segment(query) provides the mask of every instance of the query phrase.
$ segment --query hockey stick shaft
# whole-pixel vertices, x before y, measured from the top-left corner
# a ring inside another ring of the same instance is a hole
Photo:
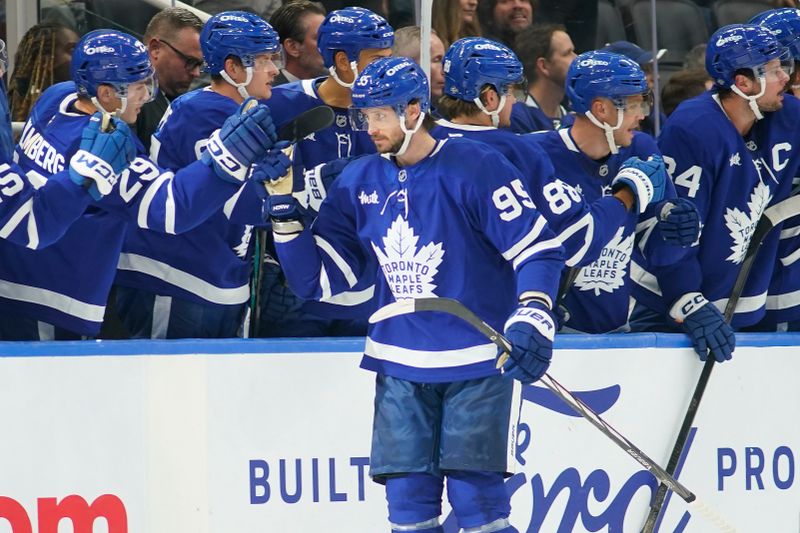
[[[731,323],[738,301],[742,294],[758,251],[763,240],[770,231],[785,220],[800,213],[800,196],[795,196],[781,202],[767,209],[759,220],[752,235],[743,261],[724,311],[724,318],[727,323]],[[714,357],[708,357],[703,367],[670,455],[666,470],[671,476],[675,473],[692,427],[697,412],[713,369],[715,361]],[[652,533],[656,527],[669,487],[663,484],[658,488],[641,533]]]
[[[587,405],[546,373],[541,379],[542,383],[558,397],[587,420],[638,462],[642,466],[654,475],[659,482],[670,488],[710,522],[716,525],[722,531],[733,533],[737,531],[725,521],[722,516],[707,505],[698,501],[696,496],[625,437],[605,421]],[[423,298],[396,301],[378,310],[370,317],[369,322],[373,323],[396,316],[423,311],[435,311],[444,312],[458,317],[470,324],[502,350],[510,353],[511,345],[508,340],[491,326],[481,319],[465,306],[456,300],[447,298]]]

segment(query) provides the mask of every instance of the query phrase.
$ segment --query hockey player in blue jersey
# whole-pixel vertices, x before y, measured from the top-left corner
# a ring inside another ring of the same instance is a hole
[[[697,217],[683,216],[672,202],[660,203],[666,191],[669,197],[675,197],[662,163],[645,159],[658,154],[654,141],[641,133],[618,129],[611,146],[604,130],[592,123],[586,115],[579,115],[572,129],[533,135],[518,135],[491,125],[493,112],[501,128],[509,123],[509,105],[515,99],[510,89],[521,74],[522,66],[512,51],[503,45],[481,38],[466,38],[453,43],[445,57],[445,95],[440,104],[451,117],[451,121],[439,120],[433,134],[437,137],[464,137],[482,141],[498,149],[520,170],[534,202],[564,245],[567,266],[579,269],[576,286],[570,288],[561,304],[567,331],[598,333],[613,331],[625,327],[630,290],[628,266],[632,254],[636,221],[652,219],[654,209],[644,209],[652,203],[670,210],[648,233],[647,237],[668,238],[678,246],[691,244],[697,236]],[[586,53],[570,67],[567,90],[582,113],[591,113],[597,120],[618,122],[617,102],[621,107],[626,129],[635,127],[646,104],[647,87],[644,74],[636,64],[620,56],[603,53]],[[564,272],[564,286],[570,276]]]
[[[245,317],[246,304],[250,297],[249,283],[253,252],[251,237],[254,225],[262,223],[263,185],[251,180],[244,184],[237,195],[196,228],[179,235],[160,234],[130,226],[128,230],[120,259],[117,277],[117,309],[121,319],[133,338],[208,338],[235,337]],[[281,52],[279,36],[268,23],[255,14],[228,10],[208,19],[201,32],[200,41],[206,69],[211,75],[211,86],[195,90],[181,96],[172,102],[153,137],[150,154],[157,164],[168,169],[179,169],[197,160],[205,150],[205,140],[249,97],[268,100],[272,93],[271,82],[279,72]],[[275,170],[277,176],[286,173],[286,166]]]
[[[378,59],[361,72],[353,89],[354,121],[366,127],[379,153],[350,162],[330,188],[312,227],[305,227],[297,217],[296,202],[291,196],[272,195],[269,199],[278,254],[292,288],[303,298],[319,298],[350,289],[361,277],[373,277],[381,306],[399,299],[419,297],[457,298],[495,328],[502,328],[514,347],[503,376],[495,368],[496,349],[479,333],[460,319],[440,313],[413,314],[387,319],[370,327],[361,367],[377,373],[370,475],[385,486],[392,531],[442,533],[439,520],[444,482],[460,528],[470,531],[516,532],[508,520],[510,505],[503,478],[515,468],[509,450],[515,439],[519,394],[513,378],[526,383],[536,381],[549,366],[554,327],[551,308],[563,262],[562,248],[536,210],[517,170],[500,153],[465,139],[434,140],[422,124],[429,107],[428,82],[420,67],[406,57]]]
[[[800,264],[800,251],[800,217],[795,217],[786,221],[782,226],[776,260],[765,306],[766,310],[764,318],[754,329],[773,331],[800,331]],[[800,10],[793,8],[783,8],[764,12],[753,18],[749,23],[763,26],[771,30],[776,38],[793,56],[795,69],[791,76],[786,92],[797,96],[800,61]],[[792,195],[800,193],[800,179],[796,176],[794,180]]]
[[[45,249],[36,251],[0,242],[0,253],[5,259],[0,265],[0,339],[73,338],[96,335],[99,331],[108,294],[116,269],[125,228],[129,222],[158,231],[175,233],[188,230],[214,212],[239,189],[252,161],[264,155],[276,138],[269,111],[262,105],[246,112],[232,116],[211,138],[207,157],[175,173],[162,171],[147,158],[139,154],[124,171],[121,165],[93,180],[88,186],[94,200],[58,241]],[[41,124],[27,123],[16,151],[20,166],[27,174],[45,179],[69,165],[78,168],[77,174],[86,174],[80,167],[99,167],[81,148],[87,141],[83,136],[93,113],[115,114],[125,123],[133,122],[140,108],[154,94],[153,71],[145,47],[129,35],[111,30],[98,30],[84,35],[72,56],[72,74],[78,92],[61,101],[56,114],[40,129]],[[131,133],[127,131],[140,153],[142,148]],[[126,165],[136,154],[130,152],[124,160]],[[123,122],[116,126],[123,131],[129,130]]]
[[[731,25],[719,29],[711,38],[707,48],[706,67],[716,86],[711,91],[682,103],[668,120],[658,141],[678,194],[695,202],[704,226],[699,241],[681,262],[663,268],[643,262],[635,277],[634,295],[637,302],[630,319],[634,328],[683,330],[690,336],[702,360],[710,354],[719,362],[730,359],[735,346],[734,328],[752,325],[763,317],[768,285],[775,259],[779,231],[771,232],[764,240],[736,309],[731,325],[726,323],[721,311],[726,306],[753,230],[765,208],[788,197],[798,166],[798,100],[783,94],[792,69],[792,59],[767,28],[749,25]]]
[[[375,152],[374,146],[365,132],[352,130],[348,115],[348,109],[351,103],[351,90],[356,77],[369,63],[377,58],[391,55],[391,48],[394,42],[394,31],[385,19],[369,10],[358,7],[349,7],[329,13],[318,30],[317,45],[329,76],[295,82],[275,87],[273,96],[268,104],[278,127],[304,111],[320,105],[327,105],[335,112],[334,124],[307,137],[296,144],[293,159],[293,173],[297,176],[307,175],[310,205],[313,210],[325,194],[326,175],[320,175],[324,164],[340,158],[349,158]],[[332,317],[358,317],[369,304],[374,289],[368,285],[360,285],[336,299],[337,307],[315,302],[302,302],[287,290],[278,264],[270,258],[264,265],[265,278],[261,295],[262,311],[260,334],[266,336],[364,335],[365,329],[364,321],[336,320]]]

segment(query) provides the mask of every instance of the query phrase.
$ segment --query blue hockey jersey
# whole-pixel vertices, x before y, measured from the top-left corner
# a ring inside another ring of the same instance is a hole
[[[558,277],[563,264],[562,248],[535,208],[517,170],[500,154],[468,139],[439,140],[431,153],[416,164],[400,168],[391,158],[378,155],[365,156],[349,164],[332,186],[313,226],[294,238],[282,239],[276,235],[276,247],[291,287],[303,298],[319,298],[350,289],[358,279],[369,276],[376,280],[376,296],[381,306],[402,298],[427,297],[455,297],[500,331],[524,291],[540,291],[555,299]],[[421,313],[391,318],[370,326],[362,368],[417,382],[443,382],[477,378],[495,374],[496,347],[463,320],[441,313]]]
[[[784,98],[784,110],[765,114],[764,119],[757,121],[745,136],[740,135],[723,110],[716,93],[708,92],[684,102],[670,117],[658,141],[678,194],[693,201],[700,214],[703,227],[701,237],[683,260],[670,266],[656,266],[644,261],[635,268],[635,299],[655,311],[666,313],[673,302],[686,293],[698,291],[723,311],[744,257],[753,230],[765,208],[789,196],[792,180],[797,172],[800,141],[796,121],[800,113],[800,103],[792,97]],[[775,261],[779,231],[773,231],[764,240],[736,309],[732,324],[737,327],[754,324],[763,316],[769,282]]]
[[[561,305],[566,311],[566,329],[597,334],[612,331],[626,325],[630,287],[628,266],[634,251],[635,230],[640,219],[638,213],[628,213],[621,202],[610,195],[610,183],[624,160],[635,155],[644,158],[658,152],[655,142],[645,135],[636,132],[632,145],[601,162],[590,159],[577,148],[567,129],[530,135],[517,135],[505,130],[486,127],[459,125],[439,120],[433,134],[438,137],[447,136],[452,137],[461,136],[484,142],[499,150],[523,173],[535,204],[564,246],[567,267],[581,268],[573,285],[566,293]],[[640,217],[643,222],[653,219],[651,209]],[[674,191],[670,190],[666,196],[674,198]],[[647,235],[647,241],[652,235],[652,230]]]
[[[559,106],[560,118],[551,118],[544,114],[535,100],[529,94],[524,102],[517,102],[512,106],[511,121],[510,129],[514,132],[522,134],[539,131],[557,130],[563,128],[571,126],[574,122],[574,115],[568,112],[563,106]]]
[[[249,280],[252,255],[251,238],[254,225],[262,222],[262,200],[255,188],[264,186],[258,183],[247,182],[224,206],[192,230],[176,235],[157,233],[129,226],[119,261],[116,283],[123,286],[141,289],[155,294],[171,296],[204,304],[240,305],[250,298]],[[239,105],[232,99],[207,88],[186,93],[173,101],[152,138],[151,157],[159,166],[169,169],[179,169],[195,162],[205,148],[207,137],[220,127],[229,116],[237,112]]]
[[[115,273],[126,225],[130,222],[159,231],[175,233],[189,230],[219,208],[221,204],[238,190],[238,185],[219,179],[209,166],[199,161],[175,174],[163,171],[140,154],[122,174],[114,191],[98,202],[93,202],[56,243],[42,250],[31,250],[0,240],[0,310],[47,322],[82,335],[96,335],[99,331],[109,290]],[[16,151],[20,166],[27,174],[45,182],[48,177],[65,169],[70,156],[77,151],[83,130],[90,118],[74,108],[75,94],[60,103],[58,111],[42,132],[32,123],[27,123]],[[132,136],[141,151],[142,145]]]

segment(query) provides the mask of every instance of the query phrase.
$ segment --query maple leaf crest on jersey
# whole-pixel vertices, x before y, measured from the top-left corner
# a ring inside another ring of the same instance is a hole
[[[372,242],[373,248],[377,256],[387,282],[394,296],[398,299],[403,298],[436,297],[434,278],[445,253],[441,243],[429,243],[418,249],[417,246],[419,238],[407,222],[399,214],[388,230],[386,236],[382,238],[384,251]]]

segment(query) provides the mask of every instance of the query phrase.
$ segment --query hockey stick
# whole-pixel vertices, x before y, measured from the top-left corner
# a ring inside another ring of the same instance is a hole
[[[766,209],[758,222],[752,235],[741,266],[724,311],[725,322],[730,323],[763,239],[776,226],[787,219],[800,213],[800,196],[793,196]],[[705,362],[685,415],[667,465],[666,470],[671,476],[676,470],[709,379],[715,362],[714,357],[709,356]],[[659,486],[641,533],[652,533],[659,521],[659,517],[666,498],[668,487],[663,484]]]
[[[278,135],[278,140],[296,143],[311,134],[331,126],[335,118],[335,114],[331,108],[325,105],[321,105],[310,109],[302,113],[280,128]],[[263,284],[263,270],[262,263],[267,241],[267,231],[259,228],[255,233],[256,247],[256,255],[254,261],[251,301],[250,326],[250,337],[257,337],[261,316],[261,292]]]
[[[658,480],[685,500],[691,509],[696,511],[724,532],[735,533],[735,529],[724,520],[713,508],[702,502],[689,490],[597,414],[587,405],[545,372],[540,381],[558,397],[597,428],[632,457]],[[467,322],[507,354],[511,351],[511,345],[507,339],[465,306],[456,300],[448,298],[421,298],[419,299],[404,299],[389,304],[376,311],[369,319],[369,323],[375,323],[392,317],[424,311],[437,311],[453,315]]]

